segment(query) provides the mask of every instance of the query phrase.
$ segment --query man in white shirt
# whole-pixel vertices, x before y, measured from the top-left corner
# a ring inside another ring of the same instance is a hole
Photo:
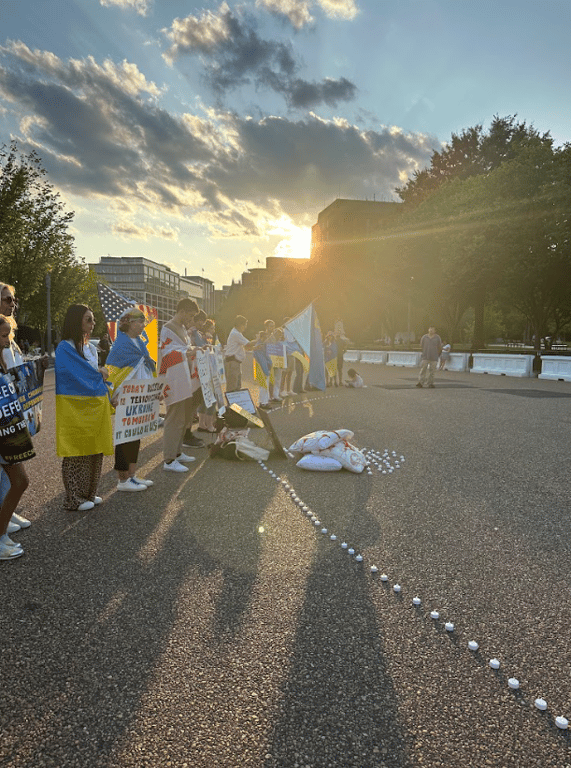
[[[248,322],[245,317],[238,315],[235,319],[234,326],[228,336],[225,351],[225,359],[226,391],[232,391],[241,389],[241,364],[245,359],[246,351],[252,350],[256,343],[255,341],[250,342],[243,334],[246,329]]]

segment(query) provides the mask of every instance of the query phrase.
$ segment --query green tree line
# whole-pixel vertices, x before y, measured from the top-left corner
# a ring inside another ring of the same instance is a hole
[[[15,286],[18,303],[17,321],[20,327],[27,326],[39,331],[43,347],[47,329],[47,298],[46,275],[50,273],[51,315],[52,327],[57,334],[69,305],[73,303],[85,303],[99,309],[95,280],[87,266],[75,253],[74,238],[70,231],[74,214],[66,210],[59,196],[48,182],[39,157],[35,152],[25,155],[19,152],[16,143],[0,147],[0,281]]]

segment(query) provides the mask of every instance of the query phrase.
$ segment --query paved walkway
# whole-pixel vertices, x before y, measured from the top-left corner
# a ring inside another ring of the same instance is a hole
[[[321,522],[316,528],[285,491],[260,465],[206,459],[204,450],[194,452],[200,459],[184,477],[163,472],[160,438],[143,444],[141,470],[157,484],[144,494],[116,494],[111,459],[106,459],[100,509],[84,514],[64,512],[59,465],[53,446],[53,380],[47,379],[44,430],[36,441],[39,457],[28,464],[32,483],[22,506],[34,523],[18,537],[27,553],[14,563],[0,563],[2,695],[0,699],[0,764],[11,767],[208,768],[447,767],[562,768],[571,764],[568,735],[554,726],[554,717],[571,715],[569,463],[571,384],[449,373],[439,375],[435,390],[415,389],[416,370],[357,365],[368,386],[364,391],[333,389],[296,398],[270,416],[285,445],[312,429],[346,427],[355,431],[355,444],[406,460],[390,474],[304,473],[290,460],[270,461],[267,467],[285,479]],[[344,541],[364,556],[360,565],[339,546]],[[549,709],[540,713],[532,704],[541,695]],[[507,687],[511,676],[521,680],[519,692]],[[487,664],[493,656],[502,662],[496,673]],[[479,642],[479,652],[467,650],[470,639]],[[452,634],[444,630],[446,620],[456,625]],[[410,603],[417,594],[423,602],[417,609]]]

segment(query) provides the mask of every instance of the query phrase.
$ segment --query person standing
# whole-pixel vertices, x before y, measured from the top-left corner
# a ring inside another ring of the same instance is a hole
[[[136,306],[124,311],[118,319],[118,331],[116,339],[107,357],[107,364],[109,372],[109,380],[113,387],[113,396],[118,393],[123,383],[134,380],[156,377],[156,366],[149,353],[142,335],[146,322],[145,314]],[[136,472],[141,439],[115,445],[115,469],[118,475],[117,491],[124,492],[145,491],[154,481],[137,477]]]
[[[251,351],[258,342],[255,340],[250,342],[244,335],[248,322],[244,316],[238,315],[235,319],[233,327],[228,336],[225,351],[226,391],[233,391],[241,389],[241,365],[246,356],[246,351]]]
[[[442,349],[442,341],[434,326],[429,326],[427,334],[423,335],[420,342],[421,348],[421,367],[418,381],[416,386],[422,388],[425,382],[428,382],[428,388],[434,388],[434,375]]]
[[[440,362],[438,370],[446,370],[446,364],[450,361],[451,351],[451,344],[447,342],[442,348],[440,359]]]
[[[185,464],[192,462],[196,459],[183,453],[182,448],[186,430],[192,427],[193,419],[202,398],[198,374],[193,364],[194,352],[187,329],[191,328],[195,317],[200,310],[193,299],[185,298],[178,302],[176,312],[172,319],[163,326],[160,336],[160,374],[166,376],[165,394],[166,408],[163,437],[164,470],[182,473],[189,471]]]
[[[86,511],[101,503],[102,499],[96,493],[101,474],[104,455],[113,455],[113,447],[111,405],[108,388],[96,360],[90,360],[85,353],[94,322],[93,310],[82,304],[69,306],[62,327],[62,341],[57,345],[55,361],[56,387],[56,425],[57,453],[62,459],[62,477],[66,493],[65,508],[71,511]]]

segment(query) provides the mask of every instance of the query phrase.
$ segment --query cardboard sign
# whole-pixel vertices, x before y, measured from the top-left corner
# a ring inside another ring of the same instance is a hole
[[[0,454],[7,464],[13,464],[33,458],[35,454],[27,425],[27,421],[20,400],[20,395],[14,382],[9,374],[0,374]]]
[[[25,418],[30,436],[37,434],[41,428],[42,414],[43,384],[43,370],[41,361],[38,359],[25,362],[10,369],[7,374],[12,380],[16,388]]]
[[[114,445],[134,441],[156,432],[158,428],[160,399],[165,383],[165,376],[160,376],[156,378],[140,379],[132,379],[123,383],[119,389],[119,402],[116,408],[114,430]]]

